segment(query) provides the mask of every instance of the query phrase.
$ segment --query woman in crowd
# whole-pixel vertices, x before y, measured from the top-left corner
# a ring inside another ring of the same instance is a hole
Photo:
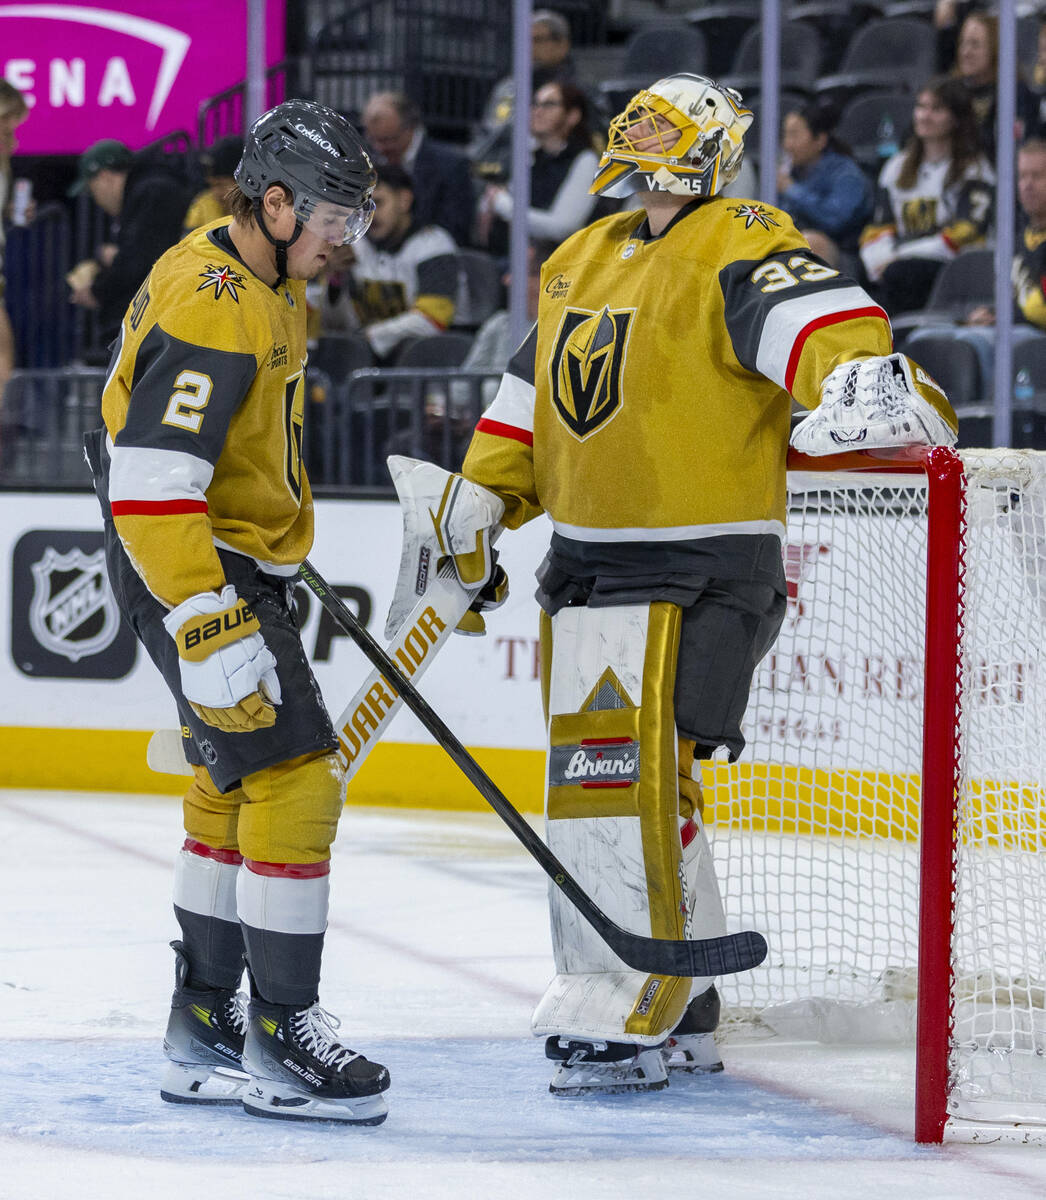
[[[573,84],[553,81],[539,88],[532,99],[530,123],[534,146],[531,168],[531,201],[527,213],[527,232],[529,237],[547,239],[558,243],[587,223],[598,200],[588,190],[599,162],[588,121],[588,102],[583,92]],[[508,224],[513,214],[513,199],[505,185],[490,185],[480,201],[477,240],[494,254],[505,255],[508,245]]]
[[[913,133],[904,150],[888,160],[880,174],[873,218],[860,237],[860,257],[880,301],[891,315],[923,308],[940,267],[964,247],[983,243],[990,224],[994,197],[994,174],[980,146],[975,119],[967,89],[960,79],[944,77],[933,80],[918,92],[913,112]]]
[[[963,82],[969,93],[983,149],[990,161],[994,161],[996,153],[996,102],[998,67],[998,17],[982,11],[971,11],[960,24],[952,74]],[[1015,136],[1019,142],[1034,119],[1037,101],[1023,80],[1018,78],[1016,88],[1017,126]]]
[[[856,252],[859,235],[872,213],[873,191],[871,183],[844,145],[833,134],[839,115],[835,106],[812,103],[787,112],[783,121],[782,142],[785,158],[777,175],[778,203],[793,219],[818,255],[835,267],[840,266],[840,251]]]

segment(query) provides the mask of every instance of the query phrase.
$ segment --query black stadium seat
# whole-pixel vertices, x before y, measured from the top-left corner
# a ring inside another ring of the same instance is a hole
[[[707,62],[706,42],[701,32],[684,23],[665,23],[635,31],[626,44],[622,77],[601,82],[598,89],[609,112],[617,113],[623,109],[632,95],[658,79],[676,72],[705,73]]]
[[[781,27],[780,81],[782,87],[801,92],[810,92],[821,68],[823,49],[821,36],[815,27],[801,22],[784,22]],[[752,26],[743,36],[729,73],[722,77],[722,82],[738,89],[744,95],[760,89],[761,80],[762,33],[758,26]]]
[[[830,96],[840,104],[855,93],[868,88],[894,88],[914,94],[935,73],[936,51],[935,33],[932,26],[920,20],[907,18],[885,18],[872,21],[858,29],[848,45],[837,73],[820,77],[816,84],[816,93]]]

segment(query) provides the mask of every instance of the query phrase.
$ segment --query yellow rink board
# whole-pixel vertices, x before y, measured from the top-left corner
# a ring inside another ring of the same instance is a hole
[[[708,822],[720,828],[740,826],[762,832],[887,838],[911,842],[918,838],[919,776],[883,772],[827,771],[759,763],[705,764],[702,777]],[[187,783],[183,777],[156,774],[145,765],[149,732],[0,727],[0,787],[180,794]],[[488,812],[488,805],[443,750],[436,745],[383,742],[376,747],[349,787],[348,801],[353,804]],[[1032,852],[1046,851],[1046,794],[1042,786],[980,780],[973,783],[966,803],[965,826],[981,843]],[[536,750],[476,748],[471,753],[516,809],[533,814],[543,811],[544,753]]]

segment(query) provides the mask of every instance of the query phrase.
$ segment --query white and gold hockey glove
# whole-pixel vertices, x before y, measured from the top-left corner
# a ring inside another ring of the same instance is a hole
[[[905,355],[897,353],[886,356],[875,356],[839,364],[823,381],[819,406],[795,427],[789,440],[794,449],[807,455],[820,456],[851,450],[926,445],[954,445],[958,436],[955,418],[944,392],[931,376]]]
[[[238,597],[234,587],[227,583],[220,593],[206,592],[192,596],[177,606],[163,620],[178,649],[182,691],[195,713],[209,725],[227,732],[248,732],[273,726],[276,718],[275,706],[282,701],[274,654],[267,648],[255,614],[244,600]]]

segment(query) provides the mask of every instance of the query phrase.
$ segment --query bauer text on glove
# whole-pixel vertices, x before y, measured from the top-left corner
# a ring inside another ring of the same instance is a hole
[[[178,648],[182,691],[196,714],[207,724],[228,732],[249,732],[274,725],[276,717],[275,706],[281,704],[281,692],[276,670],[276,659],[266,645],[255,613],[229,584],[220,593],[202,592],[182,602],[163,619]]]

